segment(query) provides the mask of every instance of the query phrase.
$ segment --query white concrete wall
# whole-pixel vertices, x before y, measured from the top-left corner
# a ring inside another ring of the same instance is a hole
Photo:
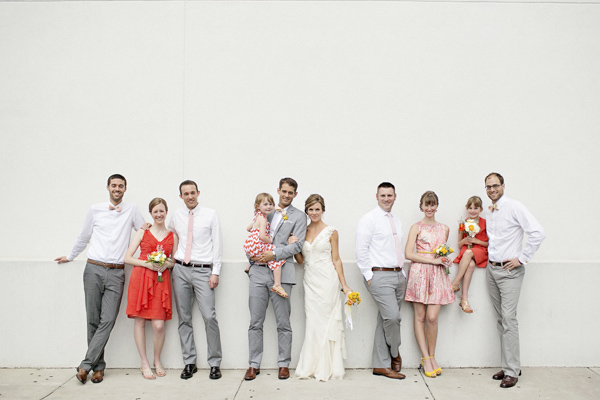
[[[129,180],[126,201],[137,203],[144,212],[151,197],[164,196],[172,209],[182,205],[176,188],[183,179],[195,179],[200,185],[201,203],[219,211],[225,236],[224,265],[216,306],[222,328],[225,368],[244,368],[247,363],[247,277],[242,272],[244,229],[251,217],[253,197],[262,190],[274,193],[279,178],[292,175],[299,183],[298,207],[310,193],[321,193],[327,201],[326,221],[339,229],[348,282],[366,298],[357,313],[358,327],[347,335],[348,367],[369,367],[375,310],[354,264],[354,231],[359,217],[375,206],[375,187],[385,179],[396,184],[399,196],[395,210],[404,223],[404,234],[421,216],[417,206],[423,190],[435,190],[441,199],[438,219],[452,227],[451,243],[456,241],[456,224],[467,198],[475,193],[485,198],[482,179],[490,170],[504,173],[507,195],[523,201],[546,228],[548,236],[528,270],[519,310],[524,365],[600,366],[600,347],[592,335],[600,330],[597,316],[599,267],[596,201],[598,194],[600,103],[600,3],[370,2],[113,1],[73,2],[0,2],[0,132],[4,150],[0,178],[4,228],[0,234],[3,317],[0,321],[0,366],[73,366],[82,359],[86,346],[82,278],[84,253],[76,262],[58,266],[50,260],[69,252],[90,204],[107,200],[104,181],[111,173],[123,173]],[[499,364],[498,341],[482,270],[476,272],[471,298],[476,313],[467,317],[455,304],[442,309],[438,359],[447,366],[487,366]],[[132,323],[122,314],[106,348],[109,366],[137,366],[138,358],[132,338]],[[304,326],[302,285],[293,293],[294,364],[301,347]],[[418,357],[412,333],[412,310],[405,306],[403,330],[405,363],[416,367]],[[182,365],[175,320],[167,324],[166,366]],[[273,316],[267,320],[265,368],[277,365]],[[203,364],[203,326],[197,314],[197,336]]]

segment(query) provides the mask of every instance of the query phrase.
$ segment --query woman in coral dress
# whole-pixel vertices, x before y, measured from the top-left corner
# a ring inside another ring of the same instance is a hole
[[[458,271],[452,282],[452,287],[455,293],[460,290],[460,282],[463,281],[463,288],[459,305],[465,313],[474,313],[468,301],[468,293],[473,273],[476,267],[485,268],[488,261],[488,253],[487,249],[489,241],[486,231],[486,220],[479,217],[482,210],[482,199],[478,196],[471,196],[467,202],[466,207],[470,220],[474,221],[479,226],[480,230],[474,237],[470,237],[463,231],[459,231],[459,240],[458,245],[462,247],[459,255],[453,262],[459,264]]]
[[[135,318],[134,329],[134,337],[141,359],[141,371],[144,379],[153,379],[157,377],[152,373],[146,353],[145,324],[147,320],[151,320],[154,334],[154,365],[157,376],[161,377],[167,375],[160,361],[160,357],[165,338],[164,321],[172,319],[171,282],[169,269],[173,267],[173,261],[169,258],[163,265],[147,262],[149,254],[158,250],[162,250],[166,256],[170,258],[172,249],[177,247],[177,236],[167,230],[165,223],[168,208],[165,200],[156,197],[150,203],[148,208],[155,222],[149,230],[139,230],[135,235],[126,254],[125,262],[134,266],[129,280],[128,295],[126,313],[129,318]],[[139,246],[141,255],[137,259],[133,257]]]
[[[416,340],[422,355],[421,364],[427,377],[435,377],[442,374],[442,370],[435,360],[435,352],[438,330],[438,316],[442,305],[454,302],[454,294],[448,277],[445,273],[445,268],[451,263],[447,257],[436,258],[434,251],[438,246],[446,244],[449,233],[449,227],[437,222],[434,217],[438,207],[438,197],[433,191],[427,191],[421,196],[420,208],[425,215],[422,220],[411,226],[405,250],[406,258],[412,261],[410,269],[405,301],[413,302],[414,312],[414,328]]]
[[[334,228],[325,224],[321,218],[325,209],[324,200],[320,195],[313,194],[307,199],[305,205],[305,210],[311,221],[307,229],[305,242],[301,253],[296,255],[296,259],[300,264],[304,264],[304,279],[306,324],[304,341],[295,373],[296,377],[303,379],[314,378],[320,381],[326,381],[330,379],[342,379],[345,373],[343,361],[345,357],[344,329],[342,318],[342,309],[344,301],[344,297],[340,289],[347,295],[353,291],[347,285],[344,277],[343,268],[338,249],[338,233]]]

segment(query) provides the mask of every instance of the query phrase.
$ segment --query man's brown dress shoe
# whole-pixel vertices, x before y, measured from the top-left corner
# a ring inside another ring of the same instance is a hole
[[[260,369],[258,368],[249,367],[244,377],[244,380],[254,380],[256,377],[256,375],[260,374]]]
[[[288,379],[290,375],[289,376],[289,371],[288,367],[280,367],[279,370],[278,378],[281,379]]]
[[[405,375],[401,373],[395,371],[390,368],[374,368],[373,371],[373,375],[378,375],[383,376],[394,379],[404,379]]]
[[[85,384],[87,380],[88,372],[84,369],[80,367],[77,367],[77,371],[76,378],[83,384]]]
[[[391,366],[393,371],[394,370],[395,372],[399,372],[401,371],[402,361],[400,354],[396,357],[392,357],[392,361]]]
[[[500,385],[501,388],[509,388],[515,386],[518,381],[518,378],[509,376],[510,375],[505,375]]]
[[[96,370],[92,376],[91,379],[92,383],[99,383],[103,381],[104,370]]]
[[[495,380],[502,380],[505,376],[504,371],[502,369],[491,377]],[[521,370],[519,373],[519,376],[521,376]]]

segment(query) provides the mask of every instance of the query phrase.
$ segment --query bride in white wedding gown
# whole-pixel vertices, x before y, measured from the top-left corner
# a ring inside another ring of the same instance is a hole
[[[304,342],[295,374],[297,378],[308,378],[313,377],[321,381],[326,381],[330,379],[342,379],[344,375],[344,368],[345,350],[342,311],[344,297],[340,289],[340,284],[345,295],[353,291],[347,285],[344,277],[343,268],[338,249],[338,233],[334,228],[325,224],[321,219],[325,208],[324,199],[319,195],[313,194],[305,201],[305,210],[311,221],[307,229],[305,242],[301,253],[296,255],[296,259],[300,264],[304,264],[304,278],[306,326]]]

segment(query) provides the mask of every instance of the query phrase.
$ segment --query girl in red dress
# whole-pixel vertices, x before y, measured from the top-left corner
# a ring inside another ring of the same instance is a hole
[[[152,372],[146,353],[145,326],[147,320],[151,320],[154,334],[154,365],[157,376],[162,377],[167,375],[160,361],[160,357],[165,338],[164,321],[172,318],[171,287],[170,270],[175,262],[170,258],[172,250],[177,248],[178,237],[166,228],[165,221],[168,209],[166,201],[160,198],[154,198],[149,205],[149,210],[153,219],[154,223],[149,230],[139,230],[135,235],[125,256],[125,263],[133,265],[129,283],[126,313],[129,318],[135,318],[134,329],[134,337],[141,359],[141,371],[144,379],[157,379]],[[148,254],[161,249],[168,258],[163,265],[148,262]],[[132,256],[140,246],[140,255],[137,259]],[[159,272],[163,275],[159,279]]]
[[[255,212],[253,222],[248,228],[250,233],[244,244],[244,250],[249,257],[256,257],[266,251],[271,251],[276,248],[272,243],[273,241],[269,234],[270,224],[266,217],[273,209],[275,205],[273,198],[269,193],[259,193],[256,198],[254,204]],[[285,298],[289,297],[281,285],[281,266],[285,263],[285,259],[279,261],[275,260],[268,262],[268,266],[273,271],[274,285],[270,290]],[[286,217],[285,214],[282,222],[285,222]]]
[[[452,282],[453,290],[456,292],[460,290],[460,281],[463,280],[463,288],[461,298],[459,305],[465,313],[474,313],[468,302],[468,292],[475,266],[483,268],[487,265],[488,257],[488,239],[486,231],[486,223],[485,219],[479,217],[482,210],[482,201],[480,197],[476,196],[471,196],[467,202],[466,207],[469,219],[474,221],[480,226],[480,232],[476,234],[473,238],[469,236],[463,231],[459,232],[459,240],[458,244],[461,248],[460,254],[453,262],[459,264],[459,268],[457,273]]]

